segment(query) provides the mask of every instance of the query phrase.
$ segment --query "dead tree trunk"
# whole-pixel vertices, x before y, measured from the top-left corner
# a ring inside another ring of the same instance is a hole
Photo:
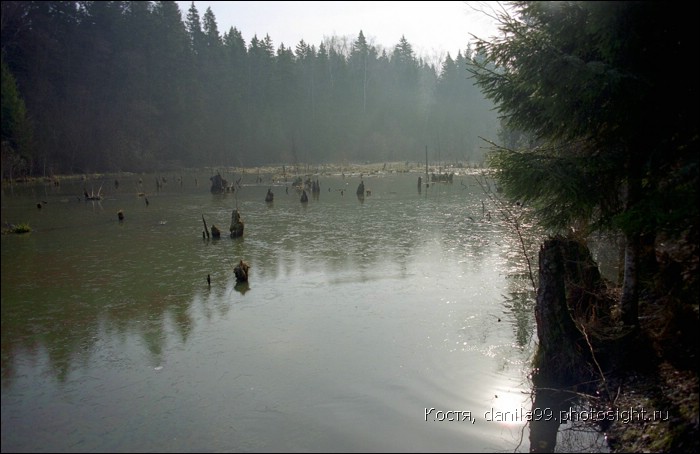
[[[578,241],[557,237],[548,239],[542,246],[539,255],[539,288],[537,293],[535,312],[539,342],[536,358],[536,384],[556,382],[562,385],[585,381],[583,376],[587,374],[590,352],[584,336],[577,326],[573,316],[586,317],[595,309],[602,284],[599,272],[586,247]]]
[[[236,279],[238,283],[247,282],[248,280],[249,270],[250,266],[246,261],[240,260],[239,264],[234,268],[234,272]]]
[[[209,239],[210,237],[209,228],[208,230],[207,224],[203,215],[202,214],[202,219],[204,226],[204,227],[206,234],[206,238]]]
[[[235,238],[239,237],[243,235],[244,228],[244,224],[238,211],[234,209],[232,213],[232,217],[230,227],[230,237]]]

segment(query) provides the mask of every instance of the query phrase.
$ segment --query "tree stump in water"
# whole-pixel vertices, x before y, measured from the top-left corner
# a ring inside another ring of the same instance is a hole
[[[535,312],[539,342],[536,357],[537,383],[549,383],[553,381],[563,385],[586,381],[583,377],[589,370],[588,364],[591,359],[590,347],[575,321],[575,317],[582,321],[587,319],[596,308],[601,300],[598,295],[602,294],[603,284],[597,266],[593,261],[587,247],[578,241],[561,237],[549,238],[542,246],[539,255],[539,288],[537,293]]]
[[[228,186],[228,182],[218,173],[217,175],[210,177],[212,184],[210,191],[214,194],[222,193],[226,192]]]
[[[216,227],[216,226],[212,224],[211,229],[211,234],[214,239],[216,239],[220,238],[221,234],[220,229]]]
[[[235,238],[239,237],[243,235],[244,228],[244,224],[237,209],[232,211],[232,218],[230,226],[230,237]]]
[[[248,281],[248,276],[250,267],[248,263],[242,260],[241,259],[239,263],[234,269],[234,273],[236,277],[237,282],[239,283]]]
[[[361,182],[358,186],[356,193],[358,200],[362,203],[364,202],[365,198],[365,186],[363,181],[361,181]]]
[[[273,202],[274,196],[274,195],[271,190],[271,188],[268,188],[267,195],[266,193],[265,201],[269,203]]]

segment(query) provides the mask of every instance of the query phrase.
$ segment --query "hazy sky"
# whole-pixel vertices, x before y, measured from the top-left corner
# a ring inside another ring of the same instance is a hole
[[[458,51],[466,49],[471,33],[483,39],[496,35],[497,29],[492,20],[482,12],[498,6],[492,2],[434,1],[225,1],[194,1],[201,19],[209,6],[215,15],[219,31],[222,35],[232,27],[237,27],[248,45],[255,34],[260,40],[269,34],[276,50],[282,42],[287,47],[295,48],[302,38],[307,44],[318,46],[326,36],[348,36],[354,41],[361,29],[369,43],[382,46],[390,51],[399,41],[403,35],[413,47],[416,56],[425,57],[431,62],[435,57],[443,58],[448,51],[453,58]],[[178,1],[184,20],[192,1]]]

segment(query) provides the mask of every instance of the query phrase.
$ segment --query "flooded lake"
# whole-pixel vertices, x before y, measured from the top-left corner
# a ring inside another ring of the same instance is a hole
[[[525,421],[499,421],[495,414],[531,409],[529,366],[534,344],[534,295],[519,240],[507,227],[473,176],[467,172],[418,192],[418,173],[338,174],[311,175],[320,185],[320,194],[304,205],[290,182],[272,182],[269,174],[223,174],[230,181],[241,180],[234,193],[211,194],[208,173],[119,176],[117,188],[113,177],[7,186],[2,193],[2,225],[28,223],[31,233],[2,235],[2,451],[62,452],[137,451],[154,452],[309,451],[332,452],[383,451],[486,452],[529,451]],[[242,259],[251,265],[249,286],[237,286],[232,267]],[[238,208],[246,227],[242,238],[228,238],[229,225],[234,208]],[[223,231],[220,240],[203,238],[203,218]],[[100,201],[84,201],[83,192],[101,189],[104,196]],[[371,193],[361,200],[354,194],[361,180]],[[271,205],[264,201],[269,187],[275,195]]]

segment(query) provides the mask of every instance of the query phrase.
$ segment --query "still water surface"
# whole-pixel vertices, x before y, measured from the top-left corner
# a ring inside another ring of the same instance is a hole
[[[32,233],[2,236],[2,451],[162,451],[181,452],[204,451],[433,451],[492,452],[528,450],[527,426],[521,421],[488,421],[493,412],[531,410],[528,368],[533,346],[533,295],[520,245],[470,174],[456,175],[453,184],[439,184],[417,191],[418,173],[380,173],[361,177],[371,193],[362,203],[355,195],[361,175],[317,175],[322,192],[304,205],[289,183],[271,183],[269,175],[225,174],[230,182],[242,178],[236,193],[211,195],[207,173],[168,175],[162,189],[156,190],[155,175],[120,176],[118,189],[111,178],[5,187],[2,196],[2,223],[30,223]],[[232,265],[242,258],[252,265],[248,288],[236,287]],[[243,238],[227,237],[232,210],[238,206],[246,226]],[[202,216],[224,232],[220,240],[203,240]],[[106,194],[100,202],[81,200],[84,188]],[[276,196],[272,205],[263,202],[269,186]],[[124,222],[117,221],[117,210],[124,210]]]

